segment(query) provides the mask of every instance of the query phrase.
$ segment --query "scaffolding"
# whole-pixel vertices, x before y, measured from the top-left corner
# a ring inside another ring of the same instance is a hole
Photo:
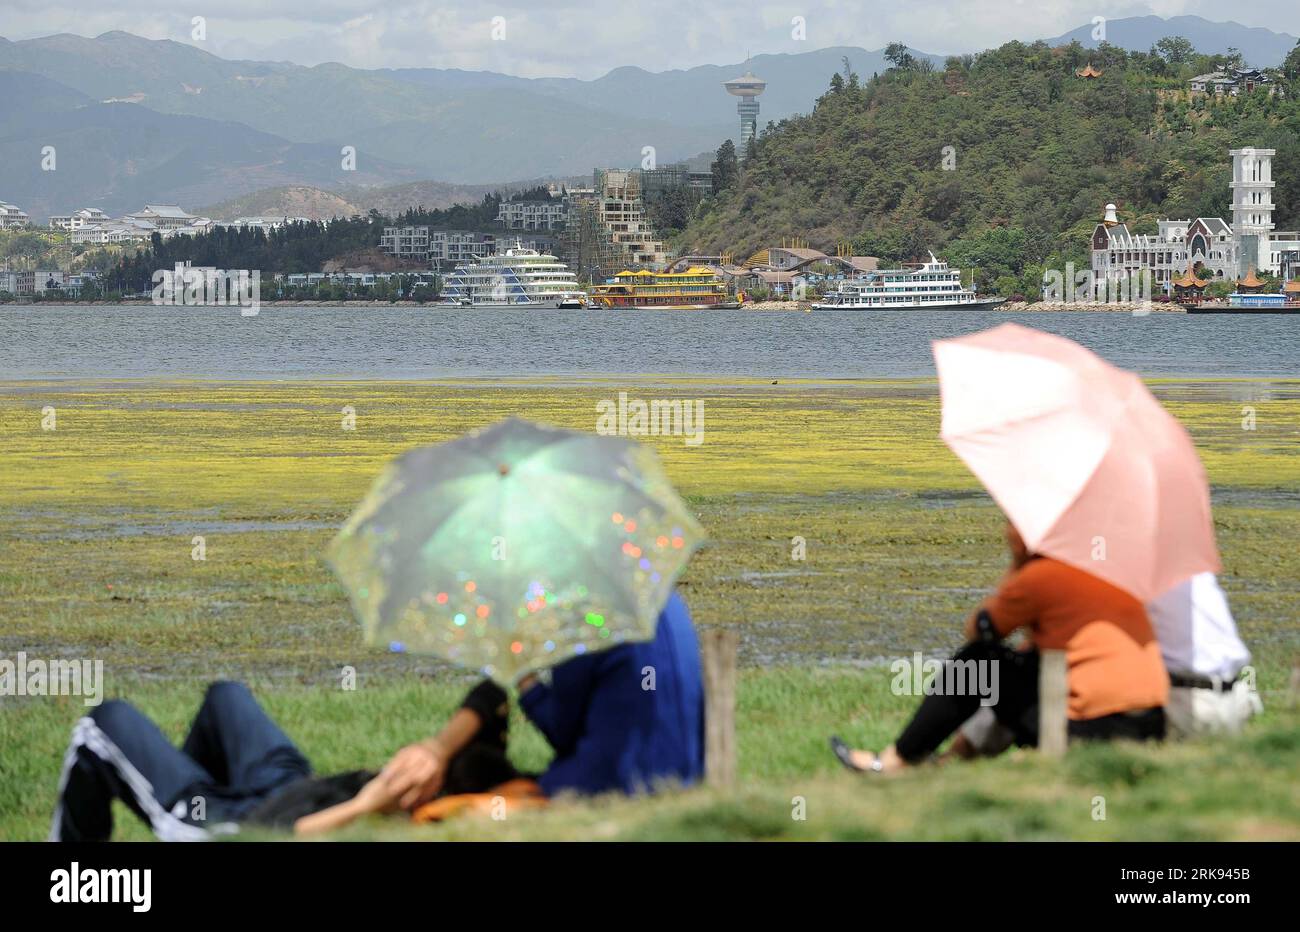
[[[623,262],[624,253],[614,241],[612,234],[601,224],[598,206],[594,198],[582,197],[571,202],[565,229],[560,238],[564,259],[583,284],[598,283],[622,270],[616,266]]]
[[[583,283],[600,283],[622,271],[646,268],[661,271],[668,259],[662,242],[646,220],[639,172],[627,170],[595,170],[592,193],[571,196],[566,227],[561,240],[565,260]]]

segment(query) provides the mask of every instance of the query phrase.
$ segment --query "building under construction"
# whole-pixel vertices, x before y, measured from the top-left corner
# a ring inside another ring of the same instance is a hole
[[[639,172],[632,170],[599,170],[594,171],[592,192],[571,193],[568,218],[562,240],[565,256],[571,268],[584,282],[601,282],[621,271],[643,269],[662,270],[668,261],[666,248],[646,219]]]

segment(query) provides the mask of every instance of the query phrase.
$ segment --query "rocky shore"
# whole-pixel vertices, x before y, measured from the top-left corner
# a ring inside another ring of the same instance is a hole
[[[1184,308],[1172,302],[1073,302],[1069,303],[1051,302],[1023,302],[1008,302],[993,309],[1009,313],[1078,312],[1116,312],[1144,316],[1151,313],[1185,313]],[[805,301],[765,301],[744,305],[744,310],[765,311],[809,311],[812,303]]]
[[[1139,316],[1154,313],[1185,313],[1185,309],[1180,305],[1172,302],[1161,302],[1147,301],[1143,302],[1009,302],[1000,306],[1000,310],[1010,313],[1043,312],[1112,312],[1127,313]]]

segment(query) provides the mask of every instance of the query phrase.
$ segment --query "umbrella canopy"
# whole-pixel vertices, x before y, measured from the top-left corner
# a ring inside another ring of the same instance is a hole
[[[391,462],[329,547],[328,559],[348,589],[368,642],[438,655],[509,684],[520,674],[624,641],[650,639],[674,581],[705,535],[668,481],[653,449],[629,440],[551,428],[513,418],[455,440],[410,451]]]
[[[942,438],[984,484],[1032,551],[1062,560],[1119,586],[1146,602],[1195,573],[1219,570],[1205,472],[1186,429],[1155,400],[1137,375],[1115,368],[1071,340],[1008,323],[990,330],[933,344],[942,395]]]

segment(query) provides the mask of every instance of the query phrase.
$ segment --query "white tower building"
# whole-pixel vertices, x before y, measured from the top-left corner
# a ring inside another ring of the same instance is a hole
[[[766,82],[748,71],[740,77],[724,83],[724,86],[729,94],[740,98],[737,107],[741,125],[740,153],[743,157],[747,143],[756,136],[759,110],[759,104],[757,98],[766,89]]]
[[[1232,228],[1241,246],[1242,262],[1262,272],[1272,266],[1269,244],[1269,234],[1274,228],[1272,214],[1274,207],[1272,196],[1274,185],[1271,174],[1271,159],[1276,150],[1250,147],[1229,150],[1233,158],[1232,197]],[[1244,274],[1249,270],[1244,268],[1239,271]]]

